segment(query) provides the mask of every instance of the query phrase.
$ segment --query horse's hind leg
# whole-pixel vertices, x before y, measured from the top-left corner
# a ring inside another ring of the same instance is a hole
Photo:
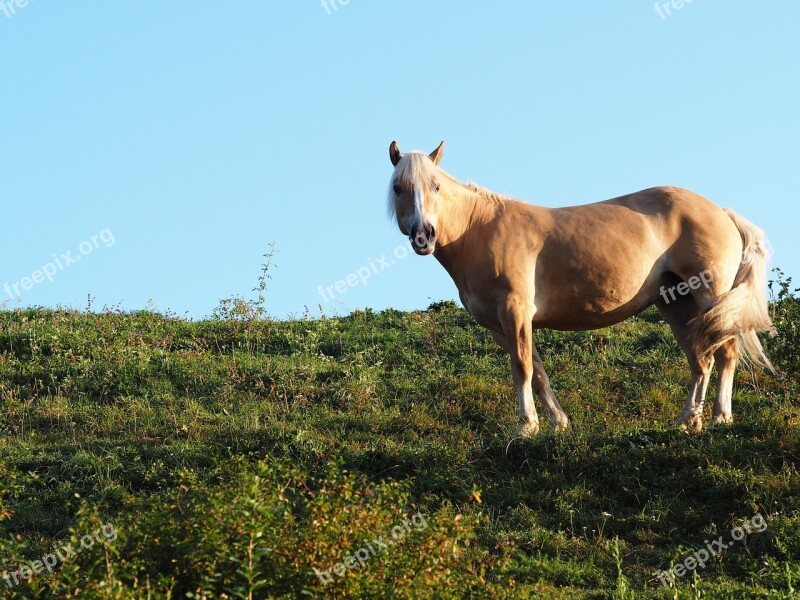
[[[718,371],[717,394],[713,410],[712,425],[719,423],[729,423],[733,421],[731,405],[734,374],[737,364],[739,353],[738,339],[730,339],[715,351],[714,356]]]
[[[676,300],[669,303],[658,301],[657,307],[669,325],[676,339],[686,355],[689,363],[692,378],[684,410],[675,423],[685,425],[688,429],[698,432],[702,431],[702,415],[705,398],[710,379],[710,373],[714,363],[714,358],[707,355],[701,356],[696,352],[692,337],[692,329],[689,323],[693,318],[700,314],[700,307],[692,295],[680,297]]]

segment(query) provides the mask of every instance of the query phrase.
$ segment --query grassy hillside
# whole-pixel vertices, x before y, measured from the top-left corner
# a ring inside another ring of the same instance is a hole
[[[798,375],[798,304],[785,285],[775,318],[783,337],[769,342],[769,351],[786,373],[781,378],[740,370],[736,376],[733,425],[691,436],[668,425],[680,413],[688,384],[688,367],[666,326],[655,311],[607,330],[582,333],[538,332],[536,338],[555,390],[572,423],[571,431],[555,436],[546,425],[537,439],[511,440],[517,410],[507,357],[465,311],[445,302],[422,312],[358,312],[346,317],[282,322],[249,318],[229,306],[215,319],[195,323],[149,312],[93,314],[33,309],[0,313],[0,597],[175,598],[359,597],[594,598],[798,597],[800,590],[800,379]],[[731,546],[664,587],[654,573],[685,562],[720,536]]]

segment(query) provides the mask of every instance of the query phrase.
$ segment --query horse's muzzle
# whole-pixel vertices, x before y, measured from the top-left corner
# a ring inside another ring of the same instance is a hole
[[[416,229],[409,237],[409,239],[415,252],[420,255],[427,255],[432,253],[435,249],[436,237],[436,229],[431,225],[424,225]]]

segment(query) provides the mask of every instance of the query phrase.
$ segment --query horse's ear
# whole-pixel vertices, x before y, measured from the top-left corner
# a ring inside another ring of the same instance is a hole
[[[445,144],[443,140],[439,145],[428,157],[434,162],[434,164],[438,166],[440,164],[443,154]]]
[[[392,141],[390,145],[389,151],[390,159],[393,165],[396,166],[401,159],[402,155],[396,141]]]

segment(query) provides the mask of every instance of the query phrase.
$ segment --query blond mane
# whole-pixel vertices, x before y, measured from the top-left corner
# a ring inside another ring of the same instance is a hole
[[[483,187],[473,182],[468,182],[465,187],[466,187],[492,203],[502,205],[507,201],[511,198]]]

